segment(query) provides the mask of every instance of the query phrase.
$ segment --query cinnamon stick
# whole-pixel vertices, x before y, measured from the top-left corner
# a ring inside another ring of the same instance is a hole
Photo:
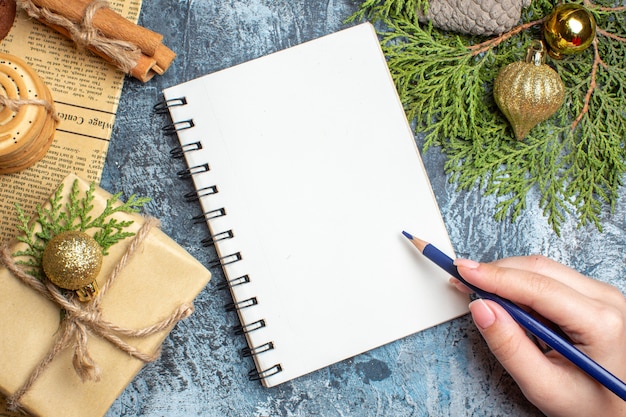
[[[173,51],[162,44],[163,35],[135,24],[108,7],[104,7],[97,10],[92,19],[92,25],[108,38],[127,41],[136,45],[147,57],[153,57],[156,62],[156,66],[164,71],[170,66],[176,55]],[[30,0],[39,7],[45,8],[56,14],[61,15],[76,23],[82,22],[85,11],[92,0]]]
[[[164,72],[158,72],[157,67],[157,63],[155,59],[144,54],[140,54],[135,65],[131,70],[129,74],[143,82],[147,82],[156,74],[160,75]],[[88,46],[87,49],[94,54],[115,65],[116,63],[114,59],[93,47]],[[70,38],[69,31],[65,28],[43,21],[42,22],[62,35]]]

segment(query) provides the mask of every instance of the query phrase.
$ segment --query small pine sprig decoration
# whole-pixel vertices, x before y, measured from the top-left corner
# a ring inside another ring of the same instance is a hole
[[[16,263],[25,266],[28,273],[39,278],[43,277],[42,262],[43,252],[48,241],[61,232],[70,231],[79,231],[84,232],[91,229],[98,229],[92,236],[102,249],[102,254],[107,256],[109,248],[118,242],[135,234],[124,230],[133,223],[133,220],[121,221],[110,216],[116,213],[136,213],[151,199],[147,197],[138,197],[134,194],[125,202],[119,202],[121,192],[113,195],[108,199],[102,212],[94,216],[92,213],[96,187],[95,182],[91,184],[81,197],[78,180],[72,183],[72,188],[67,202],[63,205],[63,183],[59,186],[49,200],[49,208],[42,208],[41,204],[36,207],[36,216],[32,222],[19,205],[15,204],[18,220],[17,228],[20,233],[16,240],[26,244],[27,248],[13,253],[14,257],[19,258]]]
[[[388,64],[409,119],[415,122],[415,132],[424,134],[424,151],[438,145],[446,155],[445,172],[460,189],[480,188],[486,194],[498,197],[493,216],[498,220],[515,219],[526,207],[526,196],[531,189],[538,189],[540,196],[540,206],[557,235],[567,215],[575,215],[580,226],[592,224],[601,231],[601,214],[606,207],[613,208],[626,171],[626,35],[626,6],[613,0],[585,0],[583,5],[594,17],[597,24],[597,35],[590,48],[577,55],[549,62],[561,77],[566,89],[565,102],[551,118],[532,129],[523,141],[514,140],[508,121],[497,108],[492,93],[493,83],[500,69],[511,62],[523,60],[526,48],[534,39],[541,39],[541,25],[555,5],[551,0],[533,0],[531,6],[523,10],[520,24],[508,32],[491,38],[444,32],[418,20],[417,11],[428,7],[428,0],[365,0],[349,21],[367,19],[381,23],[379,33]]]

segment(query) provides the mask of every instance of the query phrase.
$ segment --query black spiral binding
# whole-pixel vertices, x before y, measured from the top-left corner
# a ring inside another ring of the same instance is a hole
[[[170,150],[170,156],[173,158],[179,159],[183,157],[186,152],[189,152],[202,149],[202,145],[201,142],[197,141],[186,145],[183,145],[175,147]]]
[[[177,176],[181,179],[186,179],[190,178],[194,175],[205,172],[209,172],[210,168],[207,162],[203,164],[188,168],[177,172]]]
[[[169,135],[173,135],[180,131],[192,128],[195,126],[193,119],[188,119],[190,120],[186,120],[172,123],[163,127],[162,130],[164,134]]]
[[[207,247],[214,246],[216,242],[232,238],[234,237],[232,230],[228,230],[223,232],[222,232],[213,236],[210,236],[206,238],[201,241],[203,247]]]
[[[186,105],[187,101],[185,97],[180,98],[175,98],[167,100],[164,100],[158,103],[153,106],[153,111],[157,114],[168,114],[169,108],[173,107]]]
[[[277,364],[265,370],[260,371],[253,369],[248,372],[248,376],[249,380],[254,381],[262,380],[282,372],[282,368],[280,364]]]
[[[225,266],[239,261],[243,259],[242,258],[240,251],[235,253],[224,256],[221,257],[216,260],[212,261],[209,265],[210,267]]]
[[[203,223],[209,220],[224,216],[226,215],[226,210],[223,208],[213,210],[209,211],[197,216],[195,216],[191,219],[194,221],[194,224],[198,224]]]
[[[184,97],[163,100],[154,106],[154,112],[158,114],[167,114],[170,107],[182,106],[186,105],[188,100]],[[279,363],[265,370],[251,369],[248,374],[249,379],[254,381],[261,380],[280,373],[283,369]],[[219,193],[217,186],[210,186],[183,195],[184,199],[189,202],[199,201],[204,198]],[[182,158],[186,153],[201,150],[203,144],[199,141],[178,146],[171,149],[170,154],[171,158]],[[170,123],[162,128],[163,133],[167,135],[173,135],[183,130],[189,129],[195,126],[193,119]],[[262,319],[251,323],[238,325],[233,328],[234,333],[238,335],[245,335],[266,327],[266,321]],[[253,347],[249,346],[241,350],[242,357],[253,357],[274,349],[274,342],[270,341],[259,346]],[[220,241],[233,238],[234,234],[232,229],[215,234],[200,241],[204,247],[213,246]],[[258,300],[255,296],[245,300],[229,303],[224,307],[228,311],[238,311],[258,305]],[[206,163],[177,172],[177,176],[182,179],[187,179],[210,170],[209,164]],[[209,220],[227,215],[225,208],[219,208],[201,214],[192,218],[195,223],[205,223]],[[209,267],[225,266],[243,260],[241,253],[237,252],[222,257],[210,263]],[[250,283],[251,279],[247,274],[227,281],[218,285],[218,289],[226,289]]]
[[[219,290],[223,290],[234,287],[240,285],[246,284],[250,282],[250,279],[248,275],[244,275],[221,283],[217,286],[218,291]]]
[[[233,330],[235,334],[239,335],[246,334],[251,332],[262,328],[267,326],[266,325],[265,320],[262,319],[246,325],[239,325],[234,327]]]
[[[250,357],[255,356],[261,353],[274,349],[274,345],[273,342],[269,342],[255,348],[246,347],[246,348],[241,349],[240,354],[241,352],[242,357]]]
[[[225,309],[229,312],[234,311],[239,311],[243,309],[258,305],[258,301],[256,297],[252,297],[238,302],[232,302],[225,305]]]
[[[190,192],[184,195],[185,202],[186,201],[191,202],[200,200],[200,198],[210,195],[215,194],[218,192],[217,186],[208,186],[210,187],[205,187],[196,191]]]

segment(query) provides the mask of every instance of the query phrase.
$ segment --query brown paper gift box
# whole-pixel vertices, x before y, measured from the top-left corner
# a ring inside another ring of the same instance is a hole
[[[138,329],[150,326],[170,316],[181,304],[190,304],[210,279],[210,272],[182,248],[157,228],[153,228],[102,299],[101,308],[103,319],[128,329]],[[144,365],[143,361],[133,358],[108,342],[90,333],[88,344],[89,353],[102,370],[100,382],[81,382],[72,365],[73,348],[66,349],[58,355],[19,402],[28,413],[38,416],[90,417],[104,415],[114,401]],[[0,267],[0,392],[7,397],[18,390],[51,348],[59,331],[60,308],[35,292],[16,278],[5,267]],[[144,338],[121,338],[142,352],[150,354],[156,352],[171,328]],[[104,260],[98,283],[111,272],[125,252],[132,236],[112,246]],[[76,178],[79,182],[81,198],[90,184],[72,175],[64,180],[64,199],[69,193]],[[92,213],[101,213],[110,194],[101,189],[97,189]],[[139,214],[118,213],[116,217],[135,221],[126,230],[136,232],[145,221]],[[19,243],[11,248],[13,252],[24,244]]]

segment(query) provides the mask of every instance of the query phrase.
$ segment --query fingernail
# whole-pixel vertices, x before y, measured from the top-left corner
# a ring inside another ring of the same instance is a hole
[[[455,287],[458,291],[468,294],[472,292],[472,291],[465,286],[462,282],[457,279],[453,277],[449,278],[449,283]]]
[[[469,259],[459,258],[458,258],[454,260],[454,264],[458,267],[462,267],[470,269],[475,269],[479,267],[480,263],[477,262]]]
[[[463,284],[457,279],[453,277],[450,277],[449,280],[449,284],[450,284],[455,287],[459,290],[461,290]]]
[[[495,323],[496,318],[495,314],[487,304],[484,300],[480,298],[470,303],[469,307],[472,314],[473,319],[476,325],[483,330],[488,328]]]

